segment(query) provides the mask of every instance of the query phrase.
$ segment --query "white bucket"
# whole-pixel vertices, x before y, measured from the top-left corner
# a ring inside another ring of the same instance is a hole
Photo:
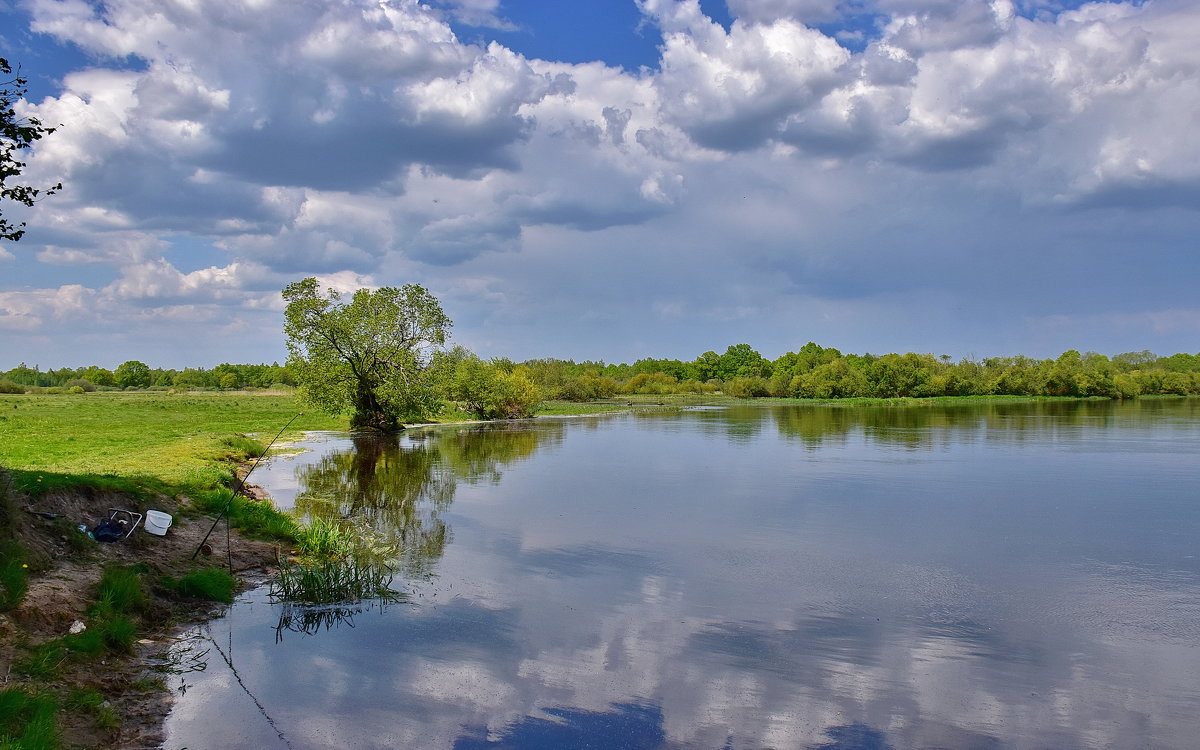
[[[172,516],[164,512],[153,510],[147,510],[145,515],[144,526],[145,530],[153,535],[164,536],[171,525],[173,521]]]

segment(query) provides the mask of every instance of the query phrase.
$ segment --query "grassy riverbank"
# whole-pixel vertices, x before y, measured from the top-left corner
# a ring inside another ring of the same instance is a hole
[[[229,478],[230,464],[221,461],[244,453],[235,441],[239,434],[253,434],[266,442],[300,410],[294,396],[251,393],[214,393],[169,395],[160,393],[101,393],[50,396],[0,395],[0,466],[11,468],[17,488],[37,495],[54,486],[84,484],[118,490],[210,488]],[[310,411],[294,421],[289,431],[298,434],[305,430],[346,429],[347,420]]]
[[[117,747],[156,738],[165,686],[164,677],[145,677],[143,660],[166,648],[160,634],[197,616],[201,602],[229,600],[234,580],[213,562],[242,571],[262,571],[275,560],[275,546],[232,536],[227,550],[223,533],[217,543],[219,557],[190,559],[209,523],[195,515],[216,512],[230,499],[229,485],[236,464],[257,453],[300,410],[293,396],[256,393],[169,394],[144,392],[0,396],[0,467],[0,541],[0,671],[7,677],[0,693],[0,748]],[[90,527],[105,517],[111,506],[143,513],[150,508],[174,513],[175,523],[166,537],[154,537],[139,530],[123,542],[101,546],[74,528],[80,523]],[[232,525],[258,537],[291,539],[298,531],[293,521],[268,505],[238,498],[231,509]],[[346,420],[313,413],[297,418],[289,430],[346,429]]]

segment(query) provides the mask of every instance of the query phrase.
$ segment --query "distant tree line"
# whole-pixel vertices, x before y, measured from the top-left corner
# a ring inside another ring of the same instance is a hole
[[[722,355],[709,350],[691,361],[646,358],[627,365],[552,359],[531,360],[518,365],[548,398],[583,401],[625,394],[719,393],[740,398],[773,397],[824,399],[862,397],[882,398],[981,395],[1134,397],[1153,394],[1200,395],[1200,354],[1176,354],[1163,358],[1149,351],[1129,352],[1110,357],[1094,352],[1067,351],[1055,359],[1036,359],[1024,356],[953,360],[949,357],[929,354],[848,354],[810,342],[795,352],[789,352],[769,361],[747,344],[730,345]]]
[[[1146,351],[1107,355],[1070,350],[1051,360],[1021,356],[958,360],[930,354],[847,354],[811,343],[770,361],[747,344],[730,345],[722,355],[709,350],[690,361],[646,358],[627,365],[548,358],[516,362],[502,357],[484,361],[460,348],[436,352],[430,364],[430,383],[444,397],[464,404],[483,417],[514,413],[511,404],[529,402],[531,384],[543,399],[586,401],[633,394],[723,394],[740,398],[773,397],[812,398],[968,396],[979,395],[1135,397],[1141,395],[1200,395],[1200,354],[1159,355]],[[16,393],[40,389],[87,391],[121,389],[239,389],[297,385],[296,374],[283,364],[221,364],[211,368],[163,369],[131,359],[112,370],[96,366],[41,371],[23,364],[0,374],[0,392]]]
[[[297,382],[287,367],[279,364],[239,364],[223,363],[211,368],[186,368],[182,370],[151,367],[137,360],[129,360],[112,370],[94,365],[76,368],[67,367],[42,371],[36,366],[30,367],[23,363],[0,374],[0,393],[17,393],[47,389],[80,392],[89,392],[98,390],[151,389],[167,390],[268,388],[281,385],[294,386]]]

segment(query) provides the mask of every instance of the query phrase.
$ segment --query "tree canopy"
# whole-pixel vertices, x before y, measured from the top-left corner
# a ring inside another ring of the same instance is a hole
[[[329,288],[322,295],[317,280],[311,277],[287,286],[282,292],[286,304],[284,329],[289,353],[288,363],[307,402],[332,413],[352,412],[351,427],[390,431],[402,429],[404,422],[425,420],[440,409],[439,397],[427,373],[432,354],[446,342],[452,324],[437,299],[420,285],[408,284],[400,288],[359,289],[344,303],[340,292]]]
[[[61,183],[41,190],[28,185],[11,183],[12,179],[20,176],[25,164],[17,158],[20,152],[31,147],[34,142],[55,131],[54,127],[45,127],[37,117],[21,118],[16,114],[15,107],[27,91],[27,80],[18,73],[10,79],[14,71],[8,60],[0,56],[0,75],[5,79],[0,81],[0,239],[18,241],[25,233],[24,222],[14,224],[2,215],[4,201],[11,200],[26,206],[32,206],[40,194],[50,195],[62,189]]]

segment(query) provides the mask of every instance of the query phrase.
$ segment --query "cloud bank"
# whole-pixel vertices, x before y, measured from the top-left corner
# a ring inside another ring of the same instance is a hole
[[[741,340],[775,355],[813,339],[845,349],[1051,354],[1066,348],[1193,350],[1200,313],[1184,280],[1196,269],[1200,160],[1195,137],[1200,101],[1200,8],[1185,0],[1089,3],[1066,11],[998,0],[877,0],[845,7],[825,0],[730,1],[727,27],[704,15],[697,0],[635,0],[648,28],[661,34],[659,64],[642,70],[534,59],[494,42],[461,39],[455,28],[511,26],[503,2],[475,0],[432,7],[407,0],[334,3],[30,0],[27,28],[39,38],[79,47],[92,62],[63,76],[60,93],[24,107],[60,130],[40,143],[26,171],[32,181],[62,182],[68,189],[23,215],[32,231],[0,254],[0,331],[15,357],[56,365],[140,357],[171,365],[282,358],[278,291],[287,281],[313,274],[377,284],[423,283],[442,299],[463,343],[491,355],[632,359],[646,355],[688,357]],[[180,330],[196,345],[178,351]]]

